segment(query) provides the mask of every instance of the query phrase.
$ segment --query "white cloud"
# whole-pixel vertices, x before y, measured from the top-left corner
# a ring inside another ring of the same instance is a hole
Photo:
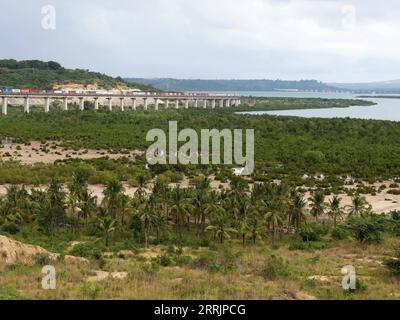
[[[163,76],[215,78],[313,78],[336,81],[361,81],[400,78],[400,44],[396,37],[400,30],[400,2],[389,0],[377,6],[373,0],[223,0],[149,0],[145,1],[131,0],[108,1],[104,0],[88,0],[79,2],[55,0],[29,2],[18,0],[0,0],[0,6],[16,14],[0,21],[1,33],[6,35],[8,45],[0,47],[0,55],[4,57],[55,59],[70,66],[82,67],[125,76]],[[40,28],[40,7],[49,3],[55,5],[57,12],[57,31],[50,33]]]

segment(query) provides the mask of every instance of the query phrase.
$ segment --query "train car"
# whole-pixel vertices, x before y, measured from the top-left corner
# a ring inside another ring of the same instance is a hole
[[[21,89],[21,93],[30,93],[30,90],[28,89]]]
[[[36,89],[29,89],[29,93],[43,93],[43,91]]]
[[[10,88],[4,88],[3,91],[5,93],[12,93],[12,89]]]
[[[19,89],[12,89],[12,93],[19,93],[22,91]]]

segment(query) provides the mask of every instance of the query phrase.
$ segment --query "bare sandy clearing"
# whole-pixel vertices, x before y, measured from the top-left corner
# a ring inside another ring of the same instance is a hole
[[[78,150],[78,151],[61,147],[58,142],[50,142],[43,144],[38,141],[32,141],[30,145],[18,144],[7,144],[0,148],[0,159],[3,161],[18,161],[26,165],[32,165],[38,163],[51,164],[58,160],[66,160],[75,158],[85,160],[107,157],[111,159],[119,159],[125,157],[133,161],[135,160],[136,156],[142,155],[143,151],[138,150],[130,151],[126,153],[111,153],[106,150],[98,150],[90,149]]]

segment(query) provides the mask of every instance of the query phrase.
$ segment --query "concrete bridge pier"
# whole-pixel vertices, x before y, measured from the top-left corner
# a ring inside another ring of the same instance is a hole
[[[148,99],[146,98],[142,99],[144,100],[144,110],[147,111],[148,109]]]
[[[226,103],[226,107],[230,107],[231,105],[231,100],[229,99],[227,99]]]
[[[207,107],[207,100],[203,100],[203,108],[206,109]]]
[[[189,100],[185,100],[185,109],[189,109]]]
[[[45,113],[48,113],[50,110],[50,98],[48,97],[46,98],[45,99]]]
[[[158,111],[159,109],[159,101],[156,97],[155,102],[155,110]]]
[[[212,109],[215,109],[216,105],[216,100],[212,100],[211,105],[212,105]]]
[[[165,109],[168,109],[169,107],[169,99],[166,99],[165,102]]]
[[[136,98],[132,98],[132,108],[135,112],[137,109],[137,102]]]
[[[84,110],[84,103],[85,101],[83,97],[79,97],[79,110],[82,111]]]
[[[64,99],[64,104],[63,109],[64,111],[68,111],[68,99],[66,96]]]
[[[106,99],[108,99],[108,107],[109,111],[113,111],[113,109],[112,98],[110,97]]]
[[[3,115],[7,115],[8,113],[8,97],[3,97],[2,106],[2,113]]]
[[[24,112],[29,114],[30,112],[30,99],[29,97],[25,97],[24,100]]]
[[[94,108],[97,112],[99,109],[99,100],[100,99],[96,98],[94,100]]]
[[[197,108],[198,108],[198,99],[195,99],[194,107]]]
[[[124,98],[120,98],[120,107],[121,111],[125,111],[125,109]]]
[[[221,99],[220,102],[220,108],[223,108],[224,106],[224,99]]]
[[[175,102],[175,109],[179,109],[179,101],[178,98]]]

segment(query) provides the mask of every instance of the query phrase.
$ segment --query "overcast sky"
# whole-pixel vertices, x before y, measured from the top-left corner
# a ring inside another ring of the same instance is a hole
[[[125,77],[164,77],[221,79],[242,78],[318,79],[324,81],[350,82],[400,79],[400,1],[395,0],[221,0],[58,0],[0,0],[0,19],[1,35],[0,58],[55,60],[70,68],[82,68]],[[56,29],[43,29],[43,18],[46,26],[50,22],[41,11],[44,5],[53,5],[56,10]]]

